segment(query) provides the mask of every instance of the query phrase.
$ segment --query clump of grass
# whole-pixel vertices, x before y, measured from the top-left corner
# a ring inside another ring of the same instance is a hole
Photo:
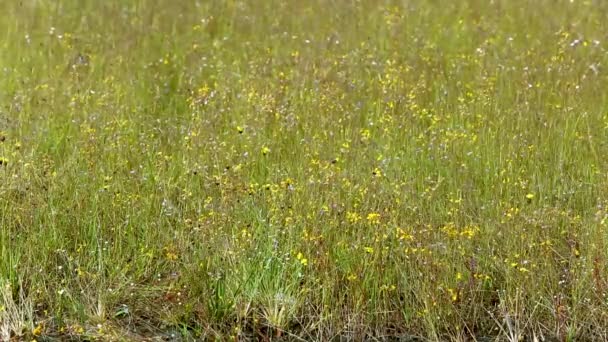
[[[28,334],[39,335],[41,330],[41,325],[34,327],[33,323],[34,317],[34,310],[31,298],[27,296],[22,288],[14,290],[9,282],[2,281],[0,291],[0,335],[3,340],[9,340],[13,337],[22,337]]]
[[[435,3],[430,1],[333,3],[325,1],[279,2],[223,1],[183,2],[133,0],[120,2],[57,3],[46,1],[0,3],[0,28],[6,33],[0,51],[0,276],[0,338],[144,338],[237,339],[424,338],[434,340],[531,339],[606,340],[608,187],[606,89],[605,4],[596,2],[511,1]]]

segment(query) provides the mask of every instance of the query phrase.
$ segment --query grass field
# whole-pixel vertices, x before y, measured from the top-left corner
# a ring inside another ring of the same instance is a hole
[[[519,341],[608,340],[608,73],[608,2],[591,0],[331,1],[171,1],[167,0],[83,1],[17,0],[0,2],[0,302],[0,340],[290,340]]]

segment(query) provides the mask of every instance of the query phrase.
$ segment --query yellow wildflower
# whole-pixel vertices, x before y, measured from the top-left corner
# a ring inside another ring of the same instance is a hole
[[[304,255],[300,252],[298,252],[297,256],[296,254],[296,259],[300,261],[299,262],[304,266],[307,266],[308,264],[308,259],[304,257]]]
[[[367,219],[368,223],[373,224],[379,224],[380,222],[380,214],[378,213],[370,213],[367,215]]]

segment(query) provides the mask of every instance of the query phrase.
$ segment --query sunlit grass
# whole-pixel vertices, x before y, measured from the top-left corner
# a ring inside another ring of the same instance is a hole
[[[433,340],[520,339],[607,340],[608,129],[605,3],[597,1],[224,1],[178,2],[159,0],[50,2],[42,0],[1,2],[0,87],[0,339],[42,339],[48,337],[110,340],[151,338],[312,340],[417,337]]]

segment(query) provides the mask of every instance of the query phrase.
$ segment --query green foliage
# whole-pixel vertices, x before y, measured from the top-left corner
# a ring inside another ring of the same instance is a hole
[[[285,339],[326,340],[335,336],[358,340],[374,337],[420,337],[434,340],[505,339],[605,340],[608,326],[607,306],[608,144],[606,22],[608,3],[597,1],[318,1],[41,1],[2,1],[0,64],[0,339],[58,337],[107,340],[181,336],[185,339]]]

